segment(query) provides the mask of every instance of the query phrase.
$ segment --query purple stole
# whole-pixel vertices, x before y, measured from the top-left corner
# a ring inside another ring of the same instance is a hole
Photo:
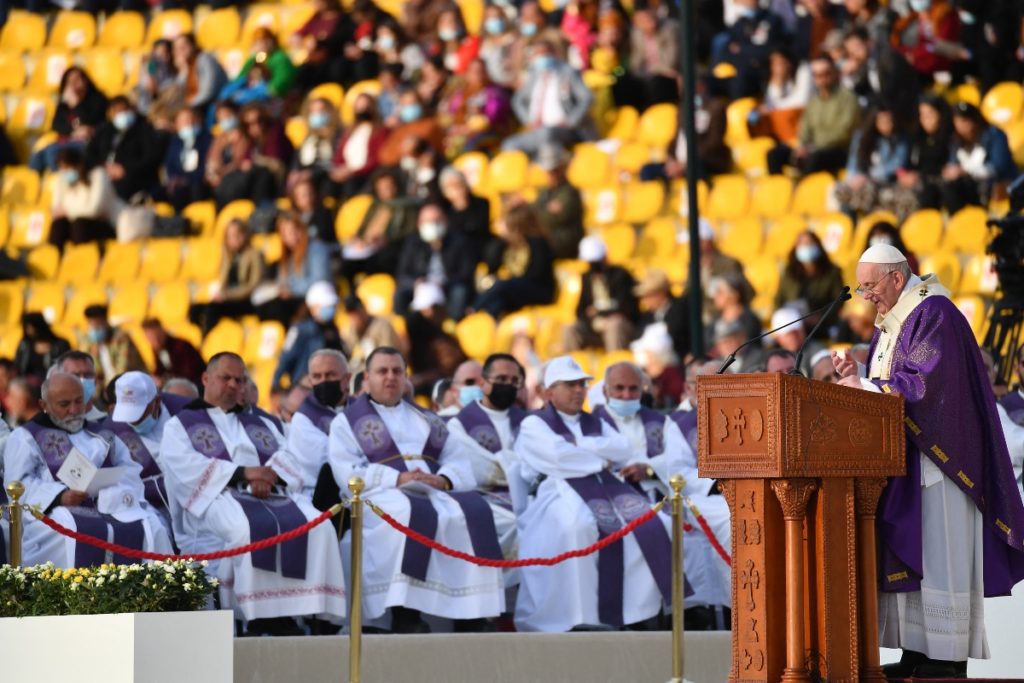
[[[1024,425],[1024,396],[1021,395],[1020,390],[1016,389],[1010,392],[1001,399],[1000,403],[1007,412],[1009,417],[1015,424]]]
[[[646,454],[649,459],[660,454],[664,451],[664,415],[650,408],[641,408],[638,415],[644,427],[646,442]],[[600,405],[592,412],[618,431],[618,428],[613,418],[604,405]]]
[[[172,417],[184,410],[187,405],[193,401],[192,399],[161,391],[160,395],[161,401],[161,405],[166,408],[168,412]]]
[[[249,523],[251,541],[256,542],[294,529],[306,523],[306,516],[289,497],[274,497],[261,499],[237,490],[229,490],[230,495],[239,503]],[[306,573],[308,540],[306,534],[287,542],[251,553],[253,566],[259,569],[277,573],[289,578],[305,579]],[[231,455],[206,409],[184,409],[177,416],[184,427],[194,449],[208,458],[232,462]],[[248,437],[256,448],[261,465],[265,465],[278,449],[277,439],[259,416],[242,411],[235,414],[242,423]]]
[[[116,422],[109,417],[99,425],[97,433],[110,441],[115,437],[119,438],[126,446],[133,460],[142,466],[141,479],[142,477],[147,502],[159,510],[166,510],[168,499],[163,475],[158,465],[146,445],[129,423]]]
[[[145,530],[141,520],[130,522],[122,522],[109,515],[102,514],[95,510],[95,502],[91,500],[80,506],[66,508],[74,520],[78,532],[139,550],[144,548]],[[64,460],[73,448],[68,432],[46,425],[34,419],[24,425],[39,446],[44,462],[55,480]],[[109,553],[99,548],[76,541],[74,563],[76,567],[98,566],[105,563],[130,564],[136,561],[124,556]],[[108,452],[100,467],[112,467],[113,443],[108,441]]]
[[[604,538],[623,527],[622,519],[628,523],[649,511],[649,501],[630,486],[609,472],[603,471],[595,474],[565,480],[589,507],[597,523],[600,538]],[[622,543],[614,543],[598,552],[598,611],[601,622],[619,628],[623,623],[624,552]],[[633,533],[666,605],[671,602],[671,541],[662,523],[655,519],[636,528]],[[545,422],[551,430],[575,445],[576,439],[552,405],[532,413]],[[585,412],[581,414],[580,428],[584,436],[597,436],[601,434],[601,418]]]
[[[402,473],[409,470],[385,424],[374,407],[368,395],[364,393],[343,411],[356,439],[370,463],[388,465]],[[474,555],[490,559],[503,559],[491,509],[482,496],[474,491],[459,492],[447,491],[448,495],[457,502],[463,511]],[[438,460],[448,437],[448,431],[442,420],[435,414],[409,402],[409,406],[419,412],[430,425],[430,433],[421,450],[430,471],[435,474],[439,468]],[[404,492],[410,503],[410,528],[433,540],[436,536],[438,515],[429,498]],[[403,553],[402,573],[425,582],[431,551],[428,547],[406,540]]]
[[[695,454],[698,452],[698,445],[697,440],[698,436],[697,427],[697,412],[695,409],[686,411],[678,410],[672,412],[668,415],[679,428],[683,436],[687,441]]]
[[[464,427],[468,435],[482,447],[492,453],[497,453],[502,447],[498,433],[486,412],[481,408],[478,402],[474,401],[460,411],[455,417]],[[528,413],[520,408],[514,406],[509,409],[509,417],[513,434],[517,433],[521,423]]]
[[[302,403],[297,411],[309,419],[315,427],[322,431],[325,435],[329,435],[331,422],[336,417],[337,413],[319,402],[312,394],[309,394]]]

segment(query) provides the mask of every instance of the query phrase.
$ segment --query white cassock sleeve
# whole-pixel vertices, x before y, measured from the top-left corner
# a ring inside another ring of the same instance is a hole
[[[312,487],[315,483],[315,478],[308,483],[303,475],[303,468],[298,460],[288,448],[286,440],[284,436],[268,418],[260,417],[262,421],[274,436],[280,448],[266,461],[266,466],[271,467],[285,483],[289,491],[299,492],[307,485]]]
[[[632,457],[632,451],[628,439],[602,422],[602,436],[578,438],[578,444],[573,444],[553,432],[540,417],[530,416],[523,420],[515,446],[516,453],[528,469],[539,474],[561,478],[574,478],[593,474],[604,469],[602,460],[625,464]]]
[[[288,431],[287,442],[287,448],[302,469],[302,473],[305,487],[311,488],[315,486],[321,466],[328,461],[328,436],[303,414],[295,413]]]
[[[343,496],[347,496],[349,479],[354,476],[359,476],[364,480],[367,494],[376,489],[396,488],[399,474],[398,470],[387,465],[370,464],[358,443],[344,414],[339,414],[331,423],[328,445],[328,461]]]
[[[467,454],[468,463],[472,470],[473,475],[480,487],[489,487],[494,485],[502,473],[495,470],[505,470],[504,463],[513,462],[516,457],[512,449],[501,449],[496,453],[492,453],[483,447],[467,433],[461,422],[457,419],[452,419],[447,423],[450,435],[449,440],[457,440],[461,449]]]
[[[685,477],[685,486],[682,492],[687,495],[708,495],[715,481],[709,479],[702,478],[698,475],[697,458],[691,446],[674,420],[667,418],[664,430],[665,455],[667,459],[665,463],[667,478],[662,479],[667,483],[671,476],[678,473]],[[657,475],[662,478],[662,472],[656,468]]]
[[[437,474],[448,478],[452,485],[452,490],[461,491],[475,490],[478,486],[478,479],[475,475],[472,462],[475,458],[471,456],[465,443],[450,433],[449,434],[439,458],[440,467]]]
[[[229,461],[206,457],[194,449],[183,426],[177,417],[168,422],[165,427],[159,453],[160,466],[165,475],[176,484],[168,487],[168,494],[177,497],[179,506],[197,517],[202,517],[209,506],[227,487],[238,466]]]
[[[38,506],[45,511],[68,487],[61,482],[54,479],[44,461],[34,438],[27,429],[17,428],[11,435],[6,444],[4,458],[4,486],[14,481],[20,481],[25,487],[25,493],[21,499],[22,503],[32,506]]]
[[[132,459],[129,451],[121,439],[114,437],[113,442],[112,466],[125,468],[125,472],[118,482],[99,491],[96,502],[98,511],[105,514],[117,515],[124,512],[129,508],[136,507],[145,497],[144,488],[141,478],[142,466]]]

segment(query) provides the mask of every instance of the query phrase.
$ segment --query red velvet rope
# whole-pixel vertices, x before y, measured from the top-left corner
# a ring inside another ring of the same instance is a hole
[[[691,504],[691,509],[698,523],[714,549],[724,562],[731,567],[731,557],[725,550],[709,526],[702,514]]]
[[[169,555],[133,549],[69,529],[46,515],[31,512],[34,516],[56,532],[73,539],[114,553],[133,558],[159,561],[190,560],[198,561],[219,559],[236,556],[262,549],[291,540],[307,533],[312,529],[330,518],[340,510],[340,505],[323,512],[316,518],[290,531],[240,547],[215,552],[186,555]]]

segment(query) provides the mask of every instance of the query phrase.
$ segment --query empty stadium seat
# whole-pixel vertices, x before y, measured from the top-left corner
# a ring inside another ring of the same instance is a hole
[[[141,255],[141,243],[137,242],[124,243],[113,241],[107,244],[104,255],[97,278],[100,283],[116,285],[127,285],[135,280],[139,270]]]
[[[587,227],[598,225],[606,225],[618,221],[622,206],[622,198],[621,189],[616,185],[584,192],[583,198],[584,202],[584,222]]]
[[[677,180],[672,182],[670,196],[669,200],[672,211],[685,218],[689,216],[688,186],[686,180]],[[709,193],[708,185],[705,181],[699,180],[697,187],[697,196],[698,206],[702,211],[707,205],[707,201]]]
[[[366,194],[359,194],[351,197],[343,204],[336,217],[335,228],[337,240],[344,245],[356,235],[369,208],[373,201],[372,195]]]
[[[17,325],[20,331],[20,325],[24,304],[24,286],[18,283],[0,282],[0,325],[12,326]],[[6,357],[13,357],[13,355]]]
[[[285,338],[286,330],[281,323],[274,321],[264,321],[246,329],[245,340],[243,350],[243,358],[247,364],[254,365],[275,362],[280,352]]]
[[[649,223],[641,230],[635,252],[637,257],[645,260],[648,264],[653,266],[662,259],[673,259],[677,248],[677,228],[675,219],[671,217],[662,217],[654,220]]]
[[[676,132],[678,124],[678,118],[677,107],[673,104],[657,104],[648,108],[641,116],[638,124],[637,137],[638,141],[655,148],[664,149],[676,138]]]
[[[236,7],[223,7],[214,10],[205,15],[199,22],[196,31],[196,40],[200,49],[209,51],[224,48],[234,47],[238,43],[241,26],[241,19]]]
[[[983,253],[990,237],[986,224],[987,214],[985,210],[976,206],[966,206],[949,218],[945,233],[944,248],[951,251],[967,254],[979,254]]]
[[[156,318],[162,322],[165,326],[169,326],[187,321],[190,304],[190,293],[187,284],[183,281],[175,281],[160,285],[154,292],[149,304],[148,317]]]
[[[66,307],[63,321],[65,325],[75,328],[84,326],[86,322],[84,312],[87,307],[94,305],[105,305],[107,301],[107,291],[105,285],[94,282],[86,283],[75,286]]]
[[[718,247],[725,253],[743,262],[747,262],[762,252],[764,241],[764,232],[760,219],[752,216],[747,216],[730,222],[722,238],[718,240]]]
[[[148,287],[140,283],[121,285],[111,293],[109,303],[108,316],[112,323],[118,325],[131,322],[138,323],[145,319],[149,304],[149,294]]]
[[[241,324],[234,320],[226,318],[219,321],[209,332],[204,339],[201,349],[202,356],[207,360],[217,353],[226,352],[241,354],[244,346],[244,333]]]
[[[483,362],[494,350],[496,335],[496,324],[494,320],[489,314],[482,312],[477,312],[463,318],[456,326],[456,336],[462,349],[470,358]]]
[[[6,126],[8,133],[40,133],[46,131],[50,128],[55,109],[55,103],[50,97],[33,94],[25,96],[19,99]]]
[[[571,184],[582,190],[599,188],[609,182],[611,174],[611,160],[606,153],[593,143],[582,143],[574,146],[567,172],[567,178]]]
[[[484,4],[483,0],[457,0],[457,4],[461,12],[467,30],[470,35],[476,35],[480,34],[484,11]]]
[[[143,250],[139,278],[146,282],[161,283],[169,282],[177,278],[181,263],[181,243],[178,239],[170,238],[148,240]]]
[[[624,265],[632,258],[636,245],[636,230],[630,225],[622,223],[612,225],[602,228],[600,234],[606,244],[608,262],[618,265]]]
[[[981,110],[989,122],[1000,127],[1005,127],[1020,120],[1024,101],[1024,93],[1020,84],[1015,82],[1003,82],[995,85],[984,96],[981,103]]]
[[[971,295],[992,295],[997,291],[999,284],[998,276],[995,270],[995,261],[993,255],[981,254],[976,254],[968,260],[963,270],[958,289],[958,294]]]
[[[219,240],[208,238],[195,238],[186,241],[186,252],[180,275],[180,279],[198,282],[207,282],[216,280],[219,275],[223,253],[223,247]]]
[[[177,36],[193,32],[193,23],[192,14],[185,10],[179,9],[169,9],[158,12],[151,18],[147,32],[146,43],[150,45],[160,39],[174,40]]]
[[[985,301],[980,296],[959,296],[954,299],[954,303],[970,324],[977,340],[980,345],[984,341],[988,318]]]
[[[25,310],[29,312],[41,312],[49,323],[53,324],[60,323],[62,319],[65,305],[65,290],[63,286],[55,283],[43,282],[32,283],[25,305]]]
[[[747,214],[750,201],[750,193],[748,179],[739,173],[714,177],[704,214],[710,219],[727,221],[737,219]]]
[[[829,193],[835,180],[829,173],[819,172],[808,175],[801,179],[794,192],[791,212],[810,216],[814,216],[823,213],[827,207]]]
[[[750,177],[757,177],[767,175],[768,171],[767,156],[770,150],[776,146],[776,142],[772,137],[760,136],[737,144],[731,148],[734,163],[739,170]]]
[[[7,21],[0,31],[0,50],[12,50],[22,52],[28,52],[38,50],[44,46],[46,39],[46,22],[43,16],[20,10],[12,10],[8,16]]]
[[[210,199],[189,204],[182,211],[182,216],[188,220],[194,227],[195,233],[205,237],[222,236],[223,226],[218,226],[218,217],[215,203]]]
[[[631,182],[624,187],[620,219],[624,222],[636,225],[646,224],[660,214],[665,201],[664,183],[657,181]]]
[[[492,192],[501,193],[511,193],[521,191],[527,184],[527,171],[529,164],[529,159],[525,153],[517,150],[499,152],[491,161],[489,167],[489,188]]]
[[[8,166],[2,170],[2,189],[0,189],[0,203],[11,205],[16,204],[34,205],[37,201],[40,189],[40,179],[38,173],[28,166]]]
[[[70,52],[63,48],[48,48],[34,53],[34,63],[27,87],[28,91],[37,94],[47,94],[56,93],[59,87],[64,73],[73,63],[73,57]]]
[[[960,262],[956,255],[942,250],[920,260],[919,267],[921,274],[935,274],[941,284],[953,292],[958,291],[961,274],[961,267]]]
[[[100,31],[97,46],[130,49],[142,48],[144,42],[146,30],[145,21],[140,13],[133,11],[117,11],[107,16]]]
[[[779,284],[781,273],[779,261],[770,256],[763,256],[752,259],[744,266],[744,274],[756,293],[755,301],[760,308],[766,305],[770,308]]]
[[[59,283],[71,285],[84,285],[94,281],[99,267],[100,259],[99,249],[97,243],[87,243],[78,245],[69,244],[65,248],[56,279]]]
[[[50,220],[50,213],[48,209],[27,205],[18,205],[13,207],[9,215],[10,225],[10,235],[8,241],[8,247],[16,249],[30,249],[46,242],[49,236]]]
[[[917,255],[925,255],[933,253],[941,244],[943,233],[943,222],[941,213],[935,209],[920,209],[909,215],[899,230],[902,238],[908,250]]]
[[[214,235],[219,239],[223,238],[225,228],[232,219],[238,218],[247,223],[255,209],[255,205],[251,200],[245,199],[239,199],[230,202],[221,209],[217,215],[215,225]]]
[[[846,214],[836,212],[825,214],[815,220],[813,229],[821,241],[826,251],[830,256],[844,259],[853,245],[853,228],[851,220]]]
[[[24,86],[26,79],[26,68],[22,57],[19,52],[11,50],[0,50],[0,92],[18,91]]]
[[[96,41],[96,21],[93,15],[82,11],[62,11],[57,13],[55,21],[51,28],[47,45],[70,50],[81,50],[91,47]]]
[[[646,145],[636,142],[625,142],[615,152],[613,159],[614,172],[631,176],[637,176],[646,164],[651,162],[652,157],[650,148]]]
[[[27,254],[25,263],[33,280],[49,281],[53,279],[58,270],[61,258],[59,250],[54,245],[46,244],[34,248]]]
[[[750,140],[748,121],[749,114],[758,106],[758,101],[750,96],[732,101],[728,106],[726,111],[727,125],[724,141],[730,148]]]
[[[111,47],[100,47],[82,52],[82,66],[99,89],[110,98],[124,92],[125,86],[126,74],[122,52],[119,48]]]
[[[775,219],[780,218],[788,213],[793,189],[793,182],[789,177],[782,175],[773,175],[760,178],[754,181],[750,210],[753,215],[767,219]]]
[[[636,134],[639,122],[640,115],[634,107],[626,105],[618,108],[614,122],[606,135],[607,138],[624,142],[632,141]]]
[[[392,311],[395,286],[395,282],[392,276],[384,273],[370,275],[363,279],[356,287],[356,292],[368,312],[372,315],[389,315]]]
[[[797,236],[807,228],[807,223],[802,217],[794,215],[788,215],[778,219],[772,223],[766,234],[766,251],[777,259],[785,260],[794,247]]]

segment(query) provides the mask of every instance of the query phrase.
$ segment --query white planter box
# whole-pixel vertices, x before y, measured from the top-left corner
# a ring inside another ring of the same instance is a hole
[[[73,681],[83,683],[231,683],[233,678],[233,616],[231,610],[213,611],[66,616],[50,616],[0,619],[0,660],[4,681]]]

